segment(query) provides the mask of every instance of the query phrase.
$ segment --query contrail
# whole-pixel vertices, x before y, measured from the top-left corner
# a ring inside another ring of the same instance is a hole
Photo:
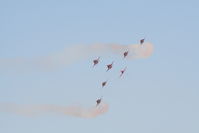
[[[45,104],[47,105],[21,105],[9,103],[0,103],[0,112],[13,113],[20,115],[29,116],[35,116],[50,113],[54,113],[58,114],[67,115],[84,118],[93,118],[98,116],[102,114],[107,112],[109,108],[109,105],[105,103],[101,103],[98,107],[92,107],[87,109],[80,106],[69,106],[67,107],[55,105]]]
[[[15,67],[16,68],[28,68],[32,67],[45,68],[52,68],[63,67],[78,61],[79,60],[85,59],[91,56],[98,56],[111,53],[121,56],[122,56],[123,52],[127,50],[129,51],[129,56],[128,54],[127,59],[131,60],[132,59],[146,58],[150,56],[153,52],[153,45],[150,43],[144,43],[143,45],[137,44],[124,45],[116,44],[103,44],[83,45],[77,45],[66,48],[62,51],[46,56],[42,57],[38,57],[31,59],[22,58],[2,59],[0,57],[0,70],[1,68],[5,68],[7,69]]]

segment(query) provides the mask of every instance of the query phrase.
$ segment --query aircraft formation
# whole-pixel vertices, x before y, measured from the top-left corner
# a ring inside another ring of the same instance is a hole
[[[98,58],[93,60],[93,67],[95,67],[100,61],[100,57],[98,57]],[[113,68],[114,61],[111,62],[113,63],[106,65],[107,69],[106,72],[107,72],[111,69]],[[121,78],[125,72],[127,68],[126,66],[124,69],[120,70],[120,76],[119,77]],[[96,101],[96,107],[100,104],[102,100],[102,95],[100,99],[99,97]],[[123,58],[126,58],[128,56],[129,52],[128,50],[126,51],[124,51],[123,56]],[[108,81],[108,80],[105,81],[101,83],[102,88],[106,86]],[[145,38],[144,38],[140,40],[140,46],[142,46],[144,44],[145,40]]]

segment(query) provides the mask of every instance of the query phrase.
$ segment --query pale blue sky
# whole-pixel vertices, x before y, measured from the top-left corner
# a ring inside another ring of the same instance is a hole
[[[77,44],[110,43],[132,44],[137,43],[140,38],[147,36],[147,41],[152,42],[155,48],[153,55],[150,58],[123,62],[121,59],[116,66],[119,70],[120,66],[128,64],[128,70],[125,76],[122,80],[114,79],[107,87],[105,91],[105,99],[110,105],[110,109],[108,113],[93,119],[84,119],[61,115],[51,114],[35,117],[28,117],[5,113],[0,113],[0,132],[3,133],[105,133],[174,133],[199,133],[199,97],[198,72],[199,64],[198,59],[199,55],[198,51],[199,47],[198,41],[199,29],[199,2],[195,0],[186,1],[184,0],[169,0],[165,1],[151,0],[102,0],[98,1],[80,0],[67,1],[37,0],[32,1],[12,0],[0,0],[0,59],[5,58],[22,57],[29,58],[47,55],[61,50],[69,46]],[[0,69],[0,102],[12,102],[20,104],[47,104],[70,105],[76,103],[87,106],[95,104],[95,100],[98,95],[98,87],[101,81],[108,77],[114,77],[118,69],[114,69],[111,74],[103,71],[104,65],[112,59],[106,57],[103,63],[94,70],[90,68],[92,58],[71,65],[61,69],[49,71],[44,71],[35,69],[29,70],[17,70],[13,68]],[[119,59],[114,56],[110,58]]]

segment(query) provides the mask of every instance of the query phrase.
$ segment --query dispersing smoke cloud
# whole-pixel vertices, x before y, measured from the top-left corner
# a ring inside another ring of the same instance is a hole
[[[108,104],[104,103],[101,103],[99,106],[86,109],[79,106],[72,106],[66,107],[55,105],[21,105],[4,103],[0,103],[0,112],[13,113],[21,115],[29,116],[33,116],[45,114],[50,113],[56,113],[64,115],[68,115],[77,117],[86,118],[93,118],[98,116],[102,114],[107,112],[109,108]]]
[[[131,60],[132,59],[144,58],[148,57],[152,54],[153,50],[153,45],[150,43],[144,43],[143,45],[137,44],[124,45],[116,44],[103,44],[83,45],[77,45],[66,48],[64,50],[54,54],[48,56],[35,58],[33,59],[20,58],[6,59],[0,59],[0,69],[3,68],[14,68],[12,67],[18,68],[22,68],[20,67],[27,68],[31,67],[48,68],[53,68],[66,66],[79,60],[87,58],[91,56],[100,56],[106,54],[113,53],[122,56],[123,52],[128,50],[130,54],[126,57]]]

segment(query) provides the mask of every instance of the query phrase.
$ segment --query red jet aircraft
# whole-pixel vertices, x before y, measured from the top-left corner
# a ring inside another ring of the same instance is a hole
[[[142,39],[141,38],[140,43],[142,45],[144,43],[145,39],[146,38]]]
[[[101,102],[102,99],[100,98],[101,99],[97,99],[96,102],[96,106],[98,106]]]
[[[107,65],[107,71],[111,69],[113,65],[114,62],[112,62],[112,63]]]
[[[93,67],[99,63],[99,61],[100,57],[96,58],[98,59],[93,60]]]
[[[125,52],[124,52],[123,56],[124,54],[124,58],[128,55],[128,51],[127,51]]]
[[[104,87],[106,85],[107,81],[103,82],[102,83],[102,87]]]
[[[119,72],[121,72],[120,77],[123,75],[126,70],[127,67],[124,68],[124,69]]]

